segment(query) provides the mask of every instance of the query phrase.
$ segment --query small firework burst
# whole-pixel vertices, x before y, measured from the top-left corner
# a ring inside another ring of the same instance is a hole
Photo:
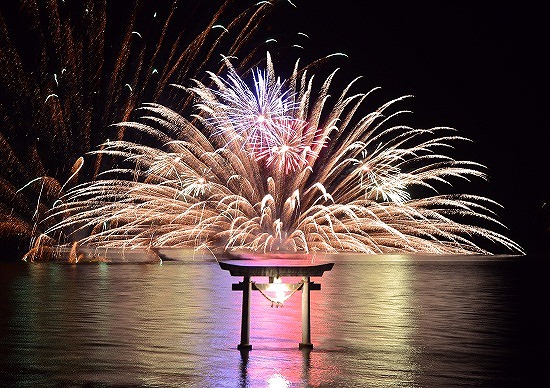
[[[376,149],[371,156],[365,149],[361,153],[361,158],[355,162],[359,165],[355,170],[360,176],[360,187],[364,192],[366,198],[374,198],[375,200],[390,201],[397,203],[402,203],[412,198],[407,190],[407,175],[402,173],[399,164],[403,159],[394,153],[388,152],[378,153]]]
[[[280,126],[282,120],[293,120],[293,112],[296,108],[293,94],[288,91],[280,79],[276,77],[272,68],[265,70],[255,68],[252,72],[252,88],[239,76],[231,64],[227,60],[228,72],[226,79],[210,73],[211,79],[215,84],[217,89],[206,88],[202,83],[197,82],[198,86],[194,90],[201,98],[197,106],[205,114],[212,125],[216,128],[211,136],[221,136],[229,142],[242,138],[248,147],[254,152],[270,146],[284,128]]]
[[[270,133],[265,145],[261,147],[252,147],[252,153],[258,161],[263,160],[268,167],[284,170],[287,175],[302,170],[309,165],[309,160],[313,160],[317,155],[312,150],[312,144],[308,142],[309,137],[308,134],[309,127],[306,121],[298,119],[281,118],[272,121],[276,129]]]

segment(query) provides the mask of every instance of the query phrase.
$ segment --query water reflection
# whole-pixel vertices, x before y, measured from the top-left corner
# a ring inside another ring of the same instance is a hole
[[[377,386],[383,381],[384,386],[414,382],[414,352],[413,337],[415,325],[411,302],[414,275],[410,265],[370,265],[368,271],[333,271],[313,280],[322,284],[322,291],[311,292],[312,330],[312,341],[315,347],[313,351],[296,351],[301,334],[301,299],[298,295],[288,300],[282,309],[272,309],[257,293],[252,297],[251,320],[251,342],[253,346],[251,353],[243,353],[241,366],[242,386],[257,386],[263,380],[268,387],[267,381],[290,383],[298,386],[332,384],[340,386],[355,386],[360,385]],[[353,354],[354,361],[350,363],[334,362],[344,350]],[[345,294],[339,290],[348,290]]]
[[[330,351],[326,358],[339,357],[340,349],[345,349],[353,354],[354,362],[340,364],[340,370],[330,371],[339,377],[335,383],[351,386],[355,384],[370,386],[394,386],[411,384],[414,380],[414,346],[411,339],[415,329],[415,320],[411,305],[412,291],[411,287],[414,280],[414,273],[408,264],[401,262],[404,258],[398,256],[399,262],[371,262],[365,269],[351,265],[352,270],[342,271],[333,271],[332,276],[325,278],[322,291],[318,296],[317,305],[312,308],[318,312],[313,320],[314,338],[318,338],[320,346]],[[313,383],[320,383],[324,376],[313,376]],[[346,293],[339,292],[346,289]]]
[[[277,373],[267,378],[267,383],[269,388],[280,388],[289,387],[291,384],[291,382],[285,378],[285,377],[278,373]]]
[[[240,377],[240,387],[277,387],[300,386],[311,386],[310,373],[311,366],[310,359],[311,349],[298,349],[288,350],[283,349],[281,354],[268,352],[269,357],[262,356],[260,353],[259,358],[257,354],[263,351],[249,350],[241,350]],[[252,362],[249,361],[252,354]]]
[[[548,301],[534,298],[541,293],[543,282],[533,285],[533,271],[519,271],[521,264],[491,261],[469,262],[435,262],[401,257],[370,260],[343,260],[321,278],[313,278],[323,289],[311,293],[311,323],[313,350],[298,350],[301,334],[300,292],[287,300],[282,308],[275,308],[257,292],[252,293],[250,339],[253,351],[239,351],[241,292],[231,291],[231,283],[238,281],[219,269],[216,263],[187,263],[183,265],[100,265],[78,266],[40,264],[28,266],[3,265],[0,269],[0,296],[5,302],[0,308],[0,379],[7,386],[70,385],[239,386],[243,387],[294,386],[384,387],[389,386],[519,386],[530,378],[524,374],[525,370],[540,378],[546,358],[537,359],[536,351],[546,351],[543,332],[548,326]]]

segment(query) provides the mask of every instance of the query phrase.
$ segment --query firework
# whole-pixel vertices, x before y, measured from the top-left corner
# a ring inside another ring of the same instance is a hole
[[[266,166],[283,170],[287,175],[307,167],[310,159],[315,157],[315,153],[312,150],[313,143],[308,142],[308,137],[309,128],[306,122],[298,119],[279,119],[274,122],[275,131],[271,131],[266,143],[259,147],[255,143],[252,147],[252,153],[258,161],[265,160]]]
[[[404,113],[394,108],[405,98],[396,99],[365,115],[359,113],[368,94],[350,94],[351,85],[344,89],[334,103],[328,104],[333,72],[317,90],[305,69],[296,68],[288,80],[276,79],[272,61],[268,55],[265,70],[252,70],[251,87],[226,60],[226,76],[210,73],[211,86],[198,81],[188,90],[194,95],[198,113],[190,120],[164,105],[149,103],[140,108],[141,118],[118,124],[148,139],[147,143],[122,140],[106,142],[94,153],[115,158],[117,167],[103,171],[100,179],[79,185],[69,191],[52,210],[50,217],[64,219],[48,229],[49,236],[70,239],[72,234],[87,232],[78,244],[99,247],[136,248],[187,247],[251,251],[330,252],[349,251],[375,253],[417,252],[442,254],[489,253],[479,242],[488,241],[514,251],[522,251],[519,246],[504,236],[478,224],[499,225],[491,208],[496,204],[487,198],[464,194],[436,194],[440,185],[450,186],[453,180],[485,179],[484,167],[472,162],[456,160],[444,152],[463,139],[451,128],[418,129],[393,123]],[[412,193],[430,191],[434,194],[415,198]]]
[[[166,87],[171,83],[184,83],[191,77],[201,78],[206,66],[213,71],[222,67],[219,63],[221,54],[233,57],[240,54],[259,28],[264,17],[274,7],[266,1],[249,7],[245,2],[230,7],[231,1],[197,2],[174,1],[166,7],[135,2],[121,14],[119,3],[101,0],[80,2],[38,1],[1,2],[0,7],[0,116],[0,168],[0,241],[6,245],[3,249],[18,247],[20,253],[51,240],[42,233],[57,221],[52,218],[44,218],[47,212],[67,189],[76,183],[93,179],[108,161],[102,158],[103,154],[83,164],[81,156],[96,148],[108,138],[118,140],[125,138],[125,126],[110,127],[112,123],[129,120],[134,110],[144,101],[177,101],[181,107],[189,103],[177,89]],[[248,50],[239,63],[244,66],[254,58],[254,50]]]

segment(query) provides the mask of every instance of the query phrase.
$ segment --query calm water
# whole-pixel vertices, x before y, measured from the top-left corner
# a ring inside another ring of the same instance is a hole
[[[252,295],[251,329],[252,352],[243,354],[235,348],[240,338],[241,292],[231,290],[231,283],[238,281],[213,262],[108,265],[0,264],[0,386],[110,386],[115,385],[217,387],[319,386],[336,387],[443,387],[462,386],[511,387],[542,386],[550,382],[550,322],[548,268],[544,261],[525,258],[457,258],[356,257],[338,259],[332,271],[312,280],[322,284],[322,291],[312,291],[312,351],[297,349],[301,338],[300,291],[280,308],[274,308],[257,291]]]

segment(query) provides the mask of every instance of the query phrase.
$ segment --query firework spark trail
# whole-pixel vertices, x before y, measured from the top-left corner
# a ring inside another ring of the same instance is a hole
[[[127,17],[119,15],[115,3],[105,0],[80,2],[30,1],[0,2],[0,123],[0,149],[2,153],[0,181],[3,192],[18,195],[0,195],[1,243],[27,249],[54,220],[44,221],[46,210],[60,199],[56,187],[68,188],[76,182],[90,180],[108,163],[101,153],[75,171],[70,167],[79,164],[79,158],[108,139],[124,139],[126,126],[109,127],[112,123],[128,120],[142,101],[175,101],[183,97],[175,88],[165,88],[169,83],[186,83],[190,77],[201,77],[206,66],[215,73],[220,53],[232,57],[244,55],[239,64],[245,65],[255,59],[255,51],[260,45],[243,54],[243,49],[259,30],[263,20],[277,2],[258,4],[242,2],[235,6],[232,1],[194,2],[175,1],[166,9],[155,9],[154,13],[142,2],[134,2]],[[213,28],[221,23],[225,24],[225,29]],[[198,6],[208,7],[208,14]],[[182,17],[186,25],[182,29]]]
[[[93,231],[79,243],[105,247],[202,247],[259,251],[352,251],[373,253],[404,252],[440,253],[489,253],[479,243],[482,239],[521,253],[521,248],[507,237],[475,223],[500,225],[491,209],[496,203],[483,197],[461,194],[437,194],[438,185],[451,186],[451,179],[485,178],[480,164],[456,160],[442,153],[456,141],[465,140],[449,128],[438,127],[425,130],[392,124],[404,111],[391,111],[401,99],[393,100],[366,116],[359,116],[361,104],[369,94],[349,95],[350,87],[345,88],[333,105],[329,105],[329,91],[334,72],[316,92],[311,77],[297,67],[288,81],[276,79],[271,60],[268,55],[265,70],[255,70],[250,89],[228,61],[227,77],[210,74],[214,86],[209,87],[198,81],[189,91],[195,95],[199,111],[192,123],[173,110],[158,104],[144,104],[140,120],[119,124],[155,140],[155,146],[122,140],[107,143],[97,152],[119,160],[118,167],[105,171],[99,180],[82,184],[69,191],[61,204],[53,209],[51,217],[64,219],[48,231],[51,235],[83,230]],[[296,158],[281,157],[281,148],[291,139],[295,142]],[[415,187],[432,190],[435,195],[413,199],[411,191]],[[268,112],[259,107],[276,107]]]

